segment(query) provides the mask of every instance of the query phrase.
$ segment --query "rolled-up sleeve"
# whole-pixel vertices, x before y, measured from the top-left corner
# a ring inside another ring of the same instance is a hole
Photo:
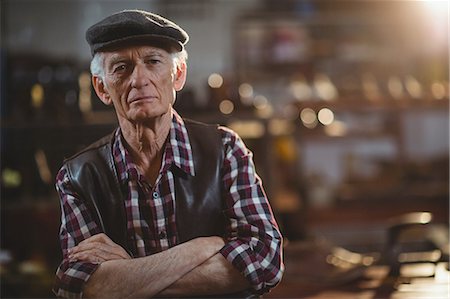
[[[78,196],[71,186],[66,169],[63,167],[59,172],[56,179],[56,188],[60,196],[61,214],[61,224],[59,236],[63,257],[63,259],[57,270],[55,282],[53,290],[56,296],[68,298],[81,298],[84,285],[99,265],[87,262],[73,262],[68,259],[68,250],[87,238],[101,232],[94,218],[86,206],[78,197]]]
[[[226,201],[227,208],[225,212],[229,220],[228,235],[228,241],[220,253],[239,270],[249,281],[255,293],[262,294],[268,291],[279,283],[282,277],[284,269],[282,258],[282,237],[263,189],[260,178],[256,174],[251,154],[237,134],[228,129],[221,127],[223,140],[225,147],[225,155],[223,167],[223,173],[224,197]]]

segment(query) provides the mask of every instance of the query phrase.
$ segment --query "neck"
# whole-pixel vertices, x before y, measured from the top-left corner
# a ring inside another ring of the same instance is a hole
[[[133,122],[123,121],[119,123],[125,140],[128,146],[128,148],[134,161],[138,166],[147,167],[153,162],[161,159],[162,155],[162,150],[170,130],[172,116],[172,112],[170,111],[155,120],[151,120],[143,122]]]

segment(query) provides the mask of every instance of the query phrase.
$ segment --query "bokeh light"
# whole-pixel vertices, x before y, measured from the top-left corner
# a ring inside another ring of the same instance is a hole
[[[444,84],[440,82],[434,82],[431,86],[431,92],[434,98],[439,100],[445,98],[446,93]]]
[[[316,127],[318,123],[317,116],[314,110],[310,108],[304,108],[300,113],[300,118],[304,126],[308,128],[312,128]]]
[[[212,88],[220,88],[223,84],[223,78],[220,74],[216,73],[212,73],[208,78],[208,85]]]
[[[221,113],[226,114],[231,114],[234,110],[234,105],[232,101],[226,99],[226,100],[221,101],[219,105],[219,109]]]
[[[324,125],[330,125],[334,120],[334,114],[330,109],[326,108],[322,108],[318,113],[318,121]]]

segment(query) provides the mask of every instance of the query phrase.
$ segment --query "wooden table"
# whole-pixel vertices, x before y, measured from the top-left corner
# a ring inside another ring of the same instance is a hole
[[[394,277],[390,275],[390,266],[376,263],[367,267],[363,267],[362,271],[353,275],[355,277],[348,276],[347,281],[327,285],[317,281],[305,279],[309,272],[314,276],[314,263],[311,259],[304,261],[305,255],[300,255],[296,261],[295,256],[295,250],[287,250],[285,259],[286,269],[282,282],[274,289],[270,293],[265,295],[264,298],[296,298],[319,299],[404,299],[439,299],[450,298],[450,275],[447,262],[406,264],[401,266],[400,271],[400,275]],[[319,265],[316,261],[317,267],[325,269],[323,265]],[[303,268],[303,270],[297,271],[298,267]],[[305,264],[302,265],[302,258]]]

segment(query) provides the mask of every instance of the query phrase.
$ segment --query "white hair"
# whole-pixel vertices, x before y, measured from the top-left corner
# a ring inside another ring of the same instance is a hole
[[[176,72],[177,68],[181,68],[183,64],[185,64],[186,63],[188,58],[188,54],[186,50],[184,48],[182,51],[176,52],[171,53],[172,58],[174,66],[174,72]]]
[[[90,66],[91,75],[99,77],[104,81],[104,56],[103,52],[99,52],[95,53],[93,58],[92,58]]]
[[[105,72],[104,67],[104,62],[105,56],[103,52],[97,52],[96,54],[95,52],[93,59],[91,60],[90,69],[92,75],[95,76],[99,77],[104,81]],[[178,52],[174,52],[170,54],[172,58],[173,64],[173,71],[174,73],[178,70],[177,69],[181,68],[182,64],[186,63],[188,56],[187,52],[184,48],[182,51]]]

